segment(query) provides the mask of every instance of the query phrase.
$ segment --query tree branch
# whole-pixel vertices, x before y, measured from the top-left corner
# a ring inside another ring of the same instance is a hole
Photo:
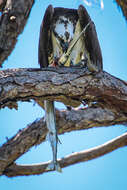
[[[70,132],[76,130],[88,129],[94,127],[98,127],[109,126],[122,123],[127,122],[127,118],[123,115],[119,114],[119,116],[115,111],[114,114],[111,110],[99,108],[88,108],[86,109],[77,110],[65,111],[56,111],[56,122],[58,129],[58,134],[62,134],[66,132]],[[44,141],[47,133],[47,127],[46,129],[44,118],[34,122],[22,130],[19,131],[19,132],[0,148],[0,170],[1,174],[8,166],[21,156],[31,148],[32,146],[37,145]]]
[[[61,167],[62,168],[78,163],[87,161],[99,157],[119,148],[127,145],[127,133],[124,134],[105,143],[103,145],[97,146],[93,148],[79,152],[74,153],[63,158],[58,160],[59,163]],[[34,165],[18,165],[14,164],[9,167],[4,171],[4,175],[11,177],[17,176],[30,175],[41,174],[45,172],[50,172],[45,170],[50,162],[45,162],[47,163],[43,163]]]
[[[80,104],[84,99],[86,103],[93,102],[98,102],[102,104],[102,107],[108,107],[117,111],[127,113],[127,83],[105,72],[101,72],[93,75],[89,73],[86,69],[78,68],[47,68],[43,69],[13,69],[2,71],[0,71],[0,108],[7,106],[11,103],[15,103],[20,100],[23,101],[27,101],[31,99],[38,100],[44,100],[46,99],[59,101],[74,107]]]
[[[89,73],[86,69],[80,68],[47,68],[42,70],[40,69],[13,69],[4,71],[0,71],[0,107],[9,106],[11,102],[13,107],[16,102],[20,100],[23,101],[27,101],[31,99],[37,100],[41,100],[47,99],[60,101],[70,105],[74,106],[78,104],[83,100],[88,104],[87,108],[83,110],[61,111],[62,112],[56,111],[58,131],[59,135],[60,134],[74,130],[87,129],[93,127],[106,126],[118,124],[122,123],[127,121],[127,84],[123,81],[112,76],[106,72],[102,72],[94,74]],[[2,175],[6,168],[14,162],[18,158],[23,154],[29,150],[33,146],[39,144],[44,141],[47,131],[44,120],[42,118],[40,121],[36,121],[25,129],[19,131],[16,136],[11,139],[0,148],[0,174]],[[89,102],[95,102],[93,103],[90,108]]]
[[[8,57],[14,48],[17,41],[17,39],[18,35],[22,32],[25,26],[26,22],[28,18],[32,7],[34,3],[34,0],[12,0],[3,0],[0,6],[0,10],[2,10],[2,14],[0,18],[0,66],[2,66],[2,62]]]
[[[17,101],[28,101],[32,99],[37,101],[41,101],[46,99],[60,101],[68,105],[77,106],[83,101],[88,104],[88,108],[83,110],[61,111],[56,111],[58,133],[60,134],[74,130],[87,129],[93,127],[109,126],[123,123],[127,121],[127,86],[126,82],[116,78],[105,72],[101,72],[93,75],[85,69],[75,68],[48,68],[43,70],[37,69],[15,69],[3,71],[0,71],[0,107],[3,108],[7,106],[11,108],[17,108]],[[44,118],[33,123],[26,128],[20,131],[0,148],[0,173],[9,176],[40,174],[44,172],[49,162],[31,166],[22,166],[14,164],[14,161],[27,151],[33,146],[39,144],[44,141],[47,131],[45,126]],[[0,18],[0,67],[3,61],[9,56],[15,46],[18,36],[23,30],[30,13],[32,7],[34,3],[34,0],[10,0],[2,0],[0,3],[0,11],[2,11],[2,15]],[[125,134],[102,145],[82,152],[72,154],[64,158],[59,160],[61,167],[65,167],[77,163],[89,160],[103,155],[116,149],[127,145],[127,132]],[[124,15],[127,19],[127,3],[121,4],[122,1],[115,0],[121,7]],[[90,106],[89,102],[94,102],[94,105]]]

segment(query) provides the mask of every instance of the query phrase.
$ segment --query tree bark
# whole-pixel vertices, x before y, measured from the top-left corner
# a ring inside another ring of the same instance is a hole
[[[88,105],[90,101],[95,103],[95,106],[98,102],[103,107],[107,107],[111,109],[114,109],[118,111],[127,114],[127,83],[103,71],[103,72],[92,74],[85,69],[81,68],[47,68],[43,69],[13,69],[2,71],[0,71],[0,107],[11,106],[13,107],[14,102],[14,108],[17,101],[29,101],[30,99],[39,100],[39,99],[44,100],[46,99],[51,100],[59,101],[74,107],[78,105],[83,101]]]
[[[10,54],[14,48],[17,41],[17,39],[18,35],[22,32],[25,26],[30,13],[32,7],[34,3],[34,0],[2,0],[0,6],[0,11],[2,11],[2,15],[0,17],[0,66],[2,66],[3,61],[7,59],[7,58]]]
[[[47,99],[60,101],[70,105],[74,106],[82,102],[83,99],[86,108],[78,110],[76,109],[69,111],[60,111],[56,110],[56,120],[58,129],[58,133],[61,134],[75,130],[87,129],[92,127],[96,127],[109,126],[117,124],[126,124],[127,120],[127,84],[123,81],[103,71],[103,72],[91,74],[86,69],[82,68],[48,68],[44,69],[13,69],[2,71],[0,71],[0,104],[1,108],[8,106],[15,107],[17,101],[29,101],[32,99],[41,101]],[[12,165],[14,161],[26,152],[33,146],[39,144],[44,141],[46,136],[47,130],[45,126],[44,118],[40,119],[42,120],[36,121],[30,125],[26,128],[20,131],[0,148],[0,174],[13,175],[8,173],[8,167]],[[76,164],[79,161],[75,161]],[[24,175],[28,175],[25,172]],[[46,165],[42,168],[44,169]]]
[[[83,101],[85,105],[85,109],[66,111],[60,111],[56,110],[58,133],[61,134],[75,130],[87,129],[93,127],[111,126],[117,124],[126,124],[127,120],[127,83],[105,72],[103,72],[92,74],[85,69],[73,68],[48,68],[43,70],[37,69],[15,69],[3,71],[0,71],[0,108],[7,106],[10,108],[17,108],[17,101],[29,101],[33,99],[36,101],[42,101],[46,99],[60,101],[68,105],[75,107],[79,105]],[[47,130],[45,126],[44,117],[40,120],[34,122],[26,128],[20,131],[13,137],[0,147],[0,174],[10,176],[27,175],[40,174],[48,171],[44,170],[49,162],[36,165],[28,166],[17,165],[13,162],[30,149],[32,146],[37,145],[44,141],[46,136]],[[29,16],[32,7],[34,3],[34,0],[0,0],[0,10],[2,14],[0,18],[0,67],[3,61],[8,57],[14,48],[17,41],[17,37],[23,30]],[[116,149],[127,145],[127,135],[126,133],[121,136],[111,141],[97,147],[77,153],[75,153],[59,160],[61,167],[66,167],[70,165],[95,158],[103,155]],[[127,1],[123,0],[116,0],[117,3],[121,8],[127,20]]]

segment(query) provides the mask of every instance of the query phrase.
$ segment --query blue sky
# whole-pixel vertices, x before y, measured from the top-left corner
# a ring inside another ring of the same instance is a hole
[[[40,190],[41,189],[47,190],[52,189],[59,190],[70,189],[76,190],[78,189],[82,190],[86,189],[89,190],[93,189],[102,190],[112,189],[119,190],[124,189],[127,184],[127,174],[126,176],[127,166],[126,162],[127,152],[126,148],[122,148],[100,158],[94,160],[79,164],[63,169],[63,173],[61,174],[54,172],[37,176],[22,177],[18,177],[10,179],[3,176],[0,179],[0,183],[1,189],[7,189],[20,190],[28,188],[32,190],[36,189]],[[127,81],[127,40],[126,36],[127,30],[127,24],[116,4],[113,0],[108,1],[104,0],[104,11],[95,6],[91,7],[86,7],[91,17],[95,23],[102,51],[103,57],[104,70],[122,79]],[[37,59],[38,51],[38,42],[40,26],[46,7],[50,4],[54,6],[61,6],[71,8],[77,8],[79,4],[83,4],[83,0],[64,0],[47,0],[43,1],[36,1],[27,24],[23,33],[19,36],[17,46],[11,55],[5,62],[2,69],[13,68],[24,68],[39,67]],[[71,153],[86,149],[103,143],[125,132],[126,130],[125,126],[115,126],[115,127],[92,129],[86,131],[74,132],[63,135],[59,137],[62,143],[63,144],[58,146],[59,151],[57,157],[61,157]],[[41,117],[45,114],[38,106],[33,103],[19,103],[19,107],[18,111],[14,110],[10,110],[7,108],[0,110],[0,120],[1,126],[0,141],[0,145],[6,141],[6,137],[10,138],[19,130],[36,119]],[[21,158],[17,160],[17,163],[23,164],[43,162],[51,159],[52,155],[50,146],[48,142],[46,142],[41,145],[33,148]],[[62,108],[61,104],[57,103],[56,106]]]

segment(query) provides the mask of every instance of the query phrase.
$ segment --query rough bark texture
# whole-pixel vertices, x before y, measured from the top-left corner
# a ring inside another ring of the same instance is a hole
[[[118,5],[119,6],[120,6],[124,16],[125,16],[125,17],[127,21],[127,0],[116,0],[116,1]]]
[[[83,100],[86,105],[86,109],[66,111],[60,111],[56,110],[57,125],[59,134],[76,130],[86,129],[94,127],[110,126],[117,124],[126,124],[127,120],[127,83],[112,76],[105,72],[101,72],[93,75],[84,69],[61,68],[57,69],[49,68],[44,70],[34,69],[11,69],[13,70],[0,71],[0,108],[7,106],[10,108],[17,108],[17,101],[29,101],[32,99],[38,101],[47,99],[61,101],[68,105],[75,106],[79,105]],[[30,149],[32,146],[37,145],[44,141],[46,136],[47,131],[43,117],[41,120],[33,122],[32,124],[27,126],[25,129],[21,130],[13,137],[0,147],[0,174],[10,176],[27,175],[40,174],[48,171],[44,170],[49,162],[36,165],[23,166],[14,164],[15,160],[17,159]],[[0,18],[0,67],[3,61],[9,56],[16,44],[18,35],[22,32],[30,13],[32,7],[34,3],[34,0],[0,0],[0,10],[2,14]],[[97,147],[67,156],[59,160],[61,167],[65,167],[77,163],[93,159],[103,155],[116,149],[127,145],[127,132],[121,136],[111,141]],[[116,0],[117,3],[121,8],[127,20],[127,0]]]
[[[127,83],[117,78],[116,78],[105,72],[101,72],[96,74],[91,74],[83,68],[47,68],[45,69],[13,69],[2,71],[0,71],[0,107],[11,106],[13,107],[13,102],[15,104],[18,100],[24,101],[28,101],[31,99],[35,99],[35,100],[40,98],[42,100],[46,99],[59,101],[64,103],[68,105],[75,106],[79,105],[83,100],[87,103],[91,102],[95,102],[95,107],[97,103],[102,104],[102,106],[110,108],[126,114],[127,112]]]
[[[17,41],[17,38],[19,34],[23,31],[25,25],[30,13],[32,7],[34,3],[34,0],[3,0],[1,4],[0,5],[0,11],[2,11],[2,15],[0,17],[0,66],[2,66],[3,61],[8,57],[14,48]]]
[[[76,68],[48,68],[43,70],[39,69],[13,69],[2,71],[0,71],[0,106],[3,107],[8,106],[15,107],[17,101],[28,101],[32,99],[37,100],[42,100],[47,99],[54,100],[58,100],[65,103],[70,105],[74,105],[78,104],[83,100],[88,104],[85,109],[66,111],[60,111],[56,110],[57,125],[58,129],[58,133],[61,134],[75,130],[87,129],[92,127],[96,127],[109,126],[117,124],[125,124],[127,121],[127,86],[126,82],[116,78],[105,72],[102,72],[94,74],[89,73],[86,69]],[[19,158],[23,154],[29,150],[33,146],[39,144],[44,141],[46,136],[47,130],[45,126],[44,117],[42,119],[33,123],[26,128],[20,131],[12,138],[0,148],[0,169],[1,175],[4,174],[9,176],[24,175],[29,175],[34,174],[43,173],[46,166],[45,164],[41,167],[44,169],[37,169],[37,172],[35,172],[35,167],[33,172],[31,166],[27,168],[27,166],[23,174],[22,168],[25,166],[21,167],[13,164],[15,160]],[[63,159],[61,159],[60,163],[63,163],[62,167],[72,164],[77,163],[84,160],[84,158],[80,160],[79,157],[81,156],[80,153],[76,155],[77,159],[75,157],[73,162],[72,159],[73,155],[69,156],[66,161]],[[107,150],[104,154],[113,150],[126,144],[126,138],[122,138],[122,144],[117,145],[115,140],[113,146],[115,148]],[[85,154],[85,161],[93,158],[89,158],[89,154]],[[94,157],[98,157],[101,153],[97,153],[99,154]],[[12,169],[14,165],[14,170]]]

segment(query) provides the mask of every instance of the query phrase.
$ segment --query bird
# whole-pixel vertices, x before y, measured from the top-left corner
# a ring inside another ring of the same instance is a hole
[[[40,68],[49,67],[85,67],[91,72],[100,72],[103,68],[103,63],[101,50],[98,39],[97,34],[94,23],[91,19],[86,9],[83,5],[79,5],[78,9],[73,9],[61,7],[55,7],[55,8],[51,5],[49,5],[46,10],[41,24],[40,31],[38,50],[38,61],[40,65]],[[47,138],[50,142],[52,148],[53,156],[53,160],[46,169],[48,170],[55,170],[61,172],[61,168],[57,161],[57,148],[58,138],[56,124],[55,111],[54,102],[49,100],[44,100],[44,107],[46,114],[46,124],[48,131]]]

